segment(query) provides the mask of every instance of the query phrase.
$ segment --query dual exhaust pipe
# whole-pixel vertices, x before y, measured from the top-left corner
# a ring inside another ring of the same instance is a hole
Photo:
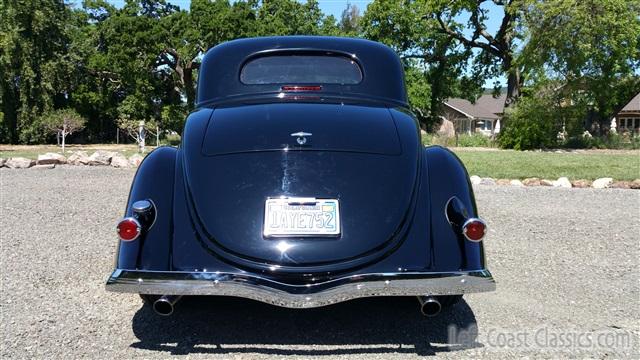
[[[420,305],[420,309],[422,314],[427,317],[433,317],[438,315],[442,309],[442,305],[438,299],[432,296],[418,296],[417,298]]]
[[[153,302],[152,306],[155,313],[162,316],[169,316],[173,314],[176,303],[183,297],[180,295],[165,295],[160,297],[160,298]]]
[[[155,313],[162,316],[169,316],[173,314],[176,303],[183,297],[180,295],[163,295],[152,304]],[[424,316],[431,317],[438,315],[442,308],[441,304],[434,296],[418,296],[417,298],[420,305],[420,311]]]

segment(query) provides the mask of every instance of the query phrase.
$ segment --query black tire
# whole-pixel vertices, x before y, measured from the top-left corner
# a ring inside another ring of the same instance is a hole
[[[444,296],[437,296],[437,298],[441,305],[442,309],[450,308],[462,300],[463,295],[448,295]]]

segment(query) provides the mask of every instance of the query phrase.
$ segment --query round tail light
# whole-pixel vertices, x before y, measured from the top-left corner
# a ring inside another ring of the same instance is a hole
[[[484,221],[480,219],[476,218],[469,218],[463,225],[462,230],[463,234],[467,240],[474,242],[478,242],[482,240],[486,233],[486,225]]]
[[[119,238],[123,241],[132,241],[138,238],[140,234],[142,229],[140,223],[134,218],[129,217],[123,219],[118,223],[117,227],[117,231]]]

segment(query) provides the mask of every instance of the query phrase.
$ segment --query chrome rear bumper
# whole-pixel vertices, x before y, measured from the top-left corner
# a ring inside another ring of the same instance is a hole
[[[362,274],[344,277],[320,283],[311,283],[304,285],[293,285],[275,281],[251,274],[244,274],[213,272],[167,272],[122,270],[117,268],[110,277],[106,285],[107,291],[134,293],[168,295],[208,295],[231,296],[251,299],[279,306],[291,308],[309,308],[323,306],[357,298],[376,296],[399,296],[450,295],[491,291],[495,290],[495,282],[489,270],[467,272],[423,273],[413,272]]]

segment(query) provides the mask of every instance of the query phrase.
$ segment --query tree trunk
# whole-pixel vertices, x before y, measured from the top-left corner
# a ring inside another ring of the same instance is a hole
[[[199,68],[200,64],[193,61],[195,60],[190,60],[186,65],[184,69],[182,81],[185,92],[187,99],[187,105],[190,110],[195,107],[196,95],[196,88],[195,88],[193,72]]]
[[[138,138],[139,145],[139,149],[141,153],[144,153],[145,149],[145,139],[146,135],[144,125],[145,127],[145,125],[144,121],[140,121],[139,125]]]
[[[66,137],[68,134],[67,129],[67,125],[65,124],[63,124],[63,128],[61,132],[57,132],[61,135],[62,145],[62,152],[64,155],[65,151],[65,143]]]
[[[12,144],[17,144],[19,140],[18,129],[17,130],[18,118],[17,110],[19,95],[10,84],[3,83],[2,86],[7,85],[3,92],[2,90],[1,107],[4,118],[4,122],[9,135],[4,139],[0,138],[0,140],[4,140]]]
[[[504,57],[503,64],[503,68],[507,73],[507,92],[505,100],[505,109],[512,105],[520,96],[520,92],[522,81],[520,70],[517,66],[512,67],[512,58],[510,54]]]

